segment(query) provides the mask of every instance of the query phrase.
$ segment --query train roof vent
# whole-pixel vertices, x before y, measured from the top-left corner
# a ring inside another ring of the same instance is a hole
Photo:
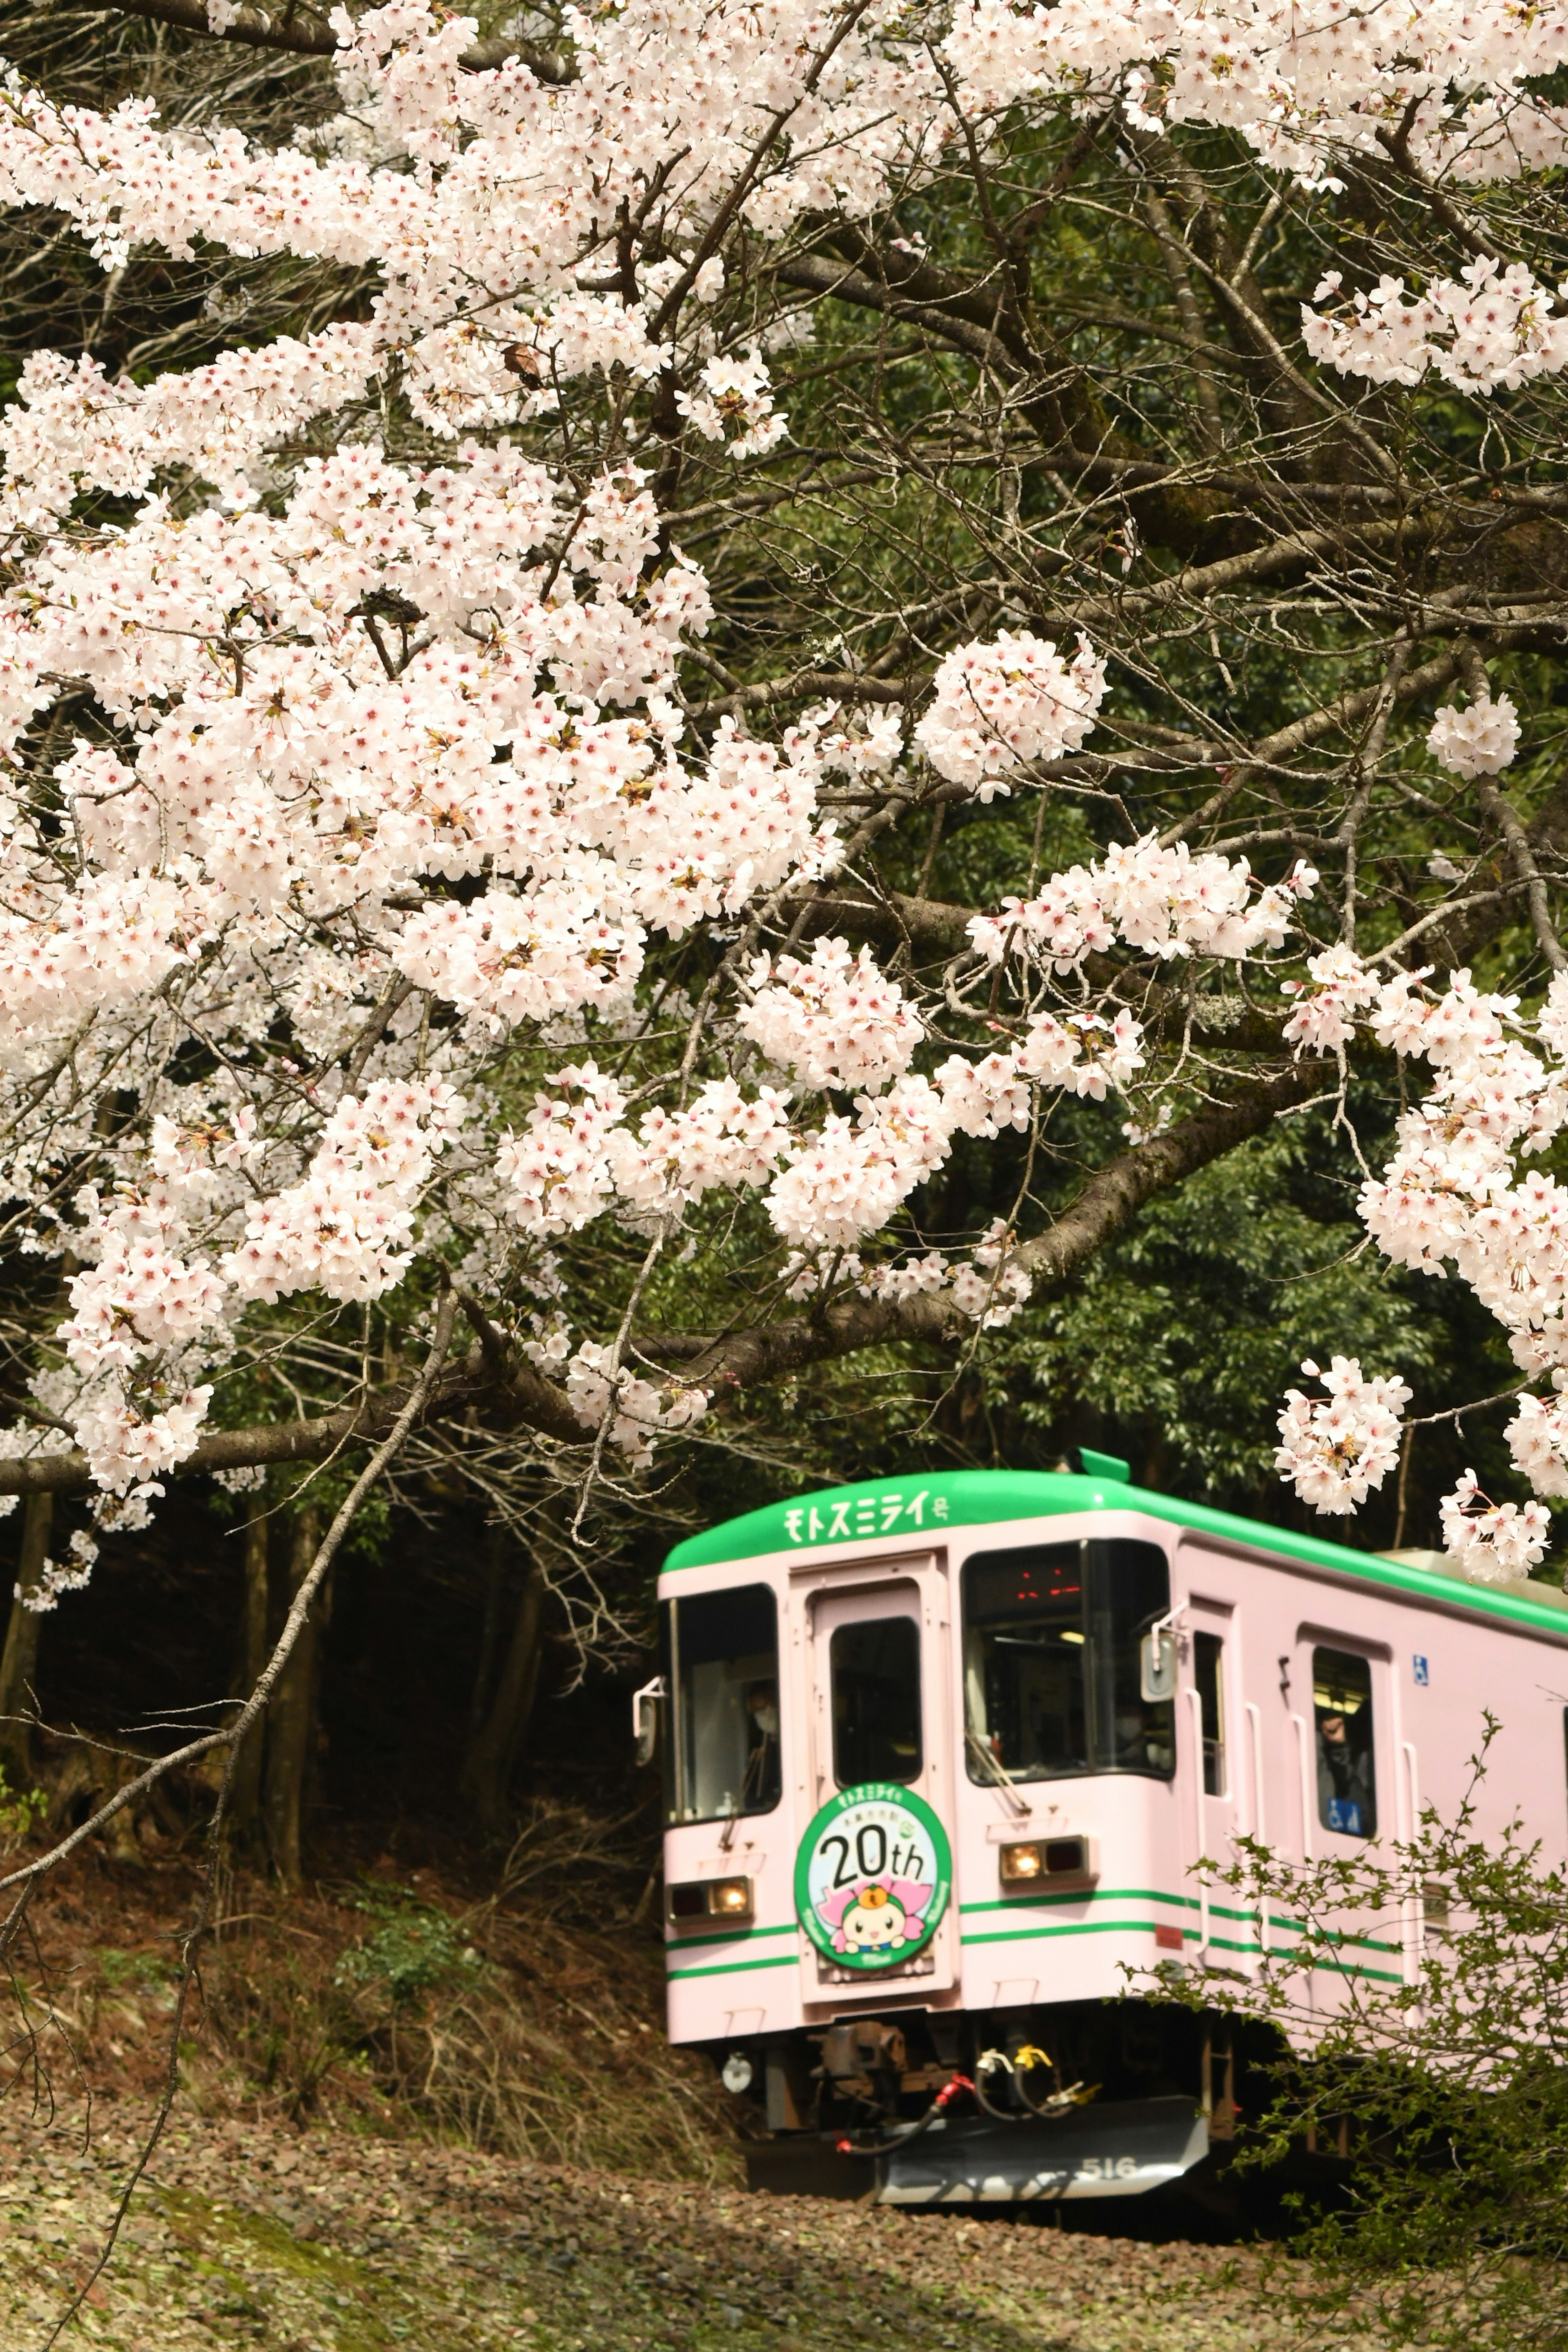
[[[1074,1448],[1067,1455],[1067,1466],[1075,1473],[1125,1484],[1131,1484],[1131,1465],[1126,1460],[1088,1448]]]

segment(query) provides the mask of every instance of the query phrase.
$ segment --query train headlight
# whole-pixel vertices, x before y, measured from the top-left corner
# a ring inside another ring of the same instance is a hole
[[[752,1880],[744,1875],[675,1884],[667,1887],[666,1903],[668,1919],[678,1927],[689,1927],[714,1918],[734,1926],[751,1920],[754,1908]]]
[[[1020,1888],[1038,1886],[1069,1887],[1088,1885],[1099,1875],[1094,1842],[1088,1837],[1076,1835],[1004,1843],[1000,1849],[1000,1875],[1004,1886]]]

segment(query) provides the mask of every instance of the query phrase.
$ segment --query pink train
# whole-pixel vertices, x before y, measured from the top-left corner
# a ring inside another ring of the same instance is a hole
[[[1473,1588],[1426,1554],[1373,1556],[1132,1487],[1124,1464],[1085,1453],[1075,1473],[944,1472],[805,1495],[735,1518],[676,1548],[660,1578],[664,1670],[636,1703],[641,1752],[663,1755],[668,2026],[672,2040],[710,2053],[730,2089],[757,2102],[753,2185],[913,2203],[1202,2194],[1237,2119],[1237,2048],[1215,2016],[1128,1997],[1126,1971],[1165,1966],[1247,1969],[1274,1927],[1196,1882],[1191,1865],[1250,1834],[1293,1856],[1325,1855],[1408,1834],[1423,1805],[1457,1806],[1488,1706],[1504,1721],[1489,1763],[1481,1815],[1520,1812],[1552,1858],[1568,1852],[1568,1600],[1539,1585]],[[1394,1982],[1414,1966],[1424,1927],[1417,1915],[1365,1957]]]

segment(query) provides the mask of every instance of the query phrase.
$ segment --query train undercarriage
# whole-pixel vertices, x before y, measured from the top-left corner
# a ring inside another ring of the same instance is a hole
[[[1268,2100],[1271,2036],[1217,2014],[1133,2000],[1096,2000],[978,2012],[900,2009],[751,2041],[705,2044],[727,2087],[743,2101],[748,2179],[755,2189],[920,2206],[1057,2204],[1152,2199],[1222,2226],[1236,2217],[1237,2199],[1226,2179],[1239,2129]]]

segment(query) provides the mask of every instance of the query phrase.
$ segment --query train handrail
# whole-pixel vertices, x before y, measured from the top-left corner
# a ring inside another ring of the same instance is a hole
[[[1260,1707],[1256,1702],[1246,1701],[1243,1707],[1248,1720],[1252,1770],[1252,1837],[1258,1846],[1266,1844],[1265,1812],[1265,1781]],[[1258,1915],[1260,1953],[1266,1957],[1269,1950],[1269,1919],[1266,1895],[1260,1895]]]
[[[1302,1850],[1304,1862],[1315,1860],[1313,1830],[1315,1818],[1315,1777],[1312,1770],[1312,1747],[1309,1726],[1299,1713],[1291,1712],[1290,1719],[1296,1729],[1299,1756],[1302,1825]]]
[[[1405,1895],[1403,1905],[1404,1973],[1407,1986],[1419,1982],[1424,1948],[1425,1905],[1421,1896],[1414,1892]],[[1401,1756],[1405,1768],[1406,1823],[1404,1834],[1407,1845],[1414,1842],[1419,1823],[1417,1755],[1414,1742],[1401,1740]]]
[[[1196,1853],[1194,1869],[1198,1873],[1199,1942],[1197,1958],[1206,1960],[1210,1935],[1209,1883],[1204,1871],[1206,1822],[1205,1810],[1203,1709],[1202,1694],[1195,1685],[1189,1685],[1186,1691],[1194,1733],[1194,1777],[1196,1831]]]

